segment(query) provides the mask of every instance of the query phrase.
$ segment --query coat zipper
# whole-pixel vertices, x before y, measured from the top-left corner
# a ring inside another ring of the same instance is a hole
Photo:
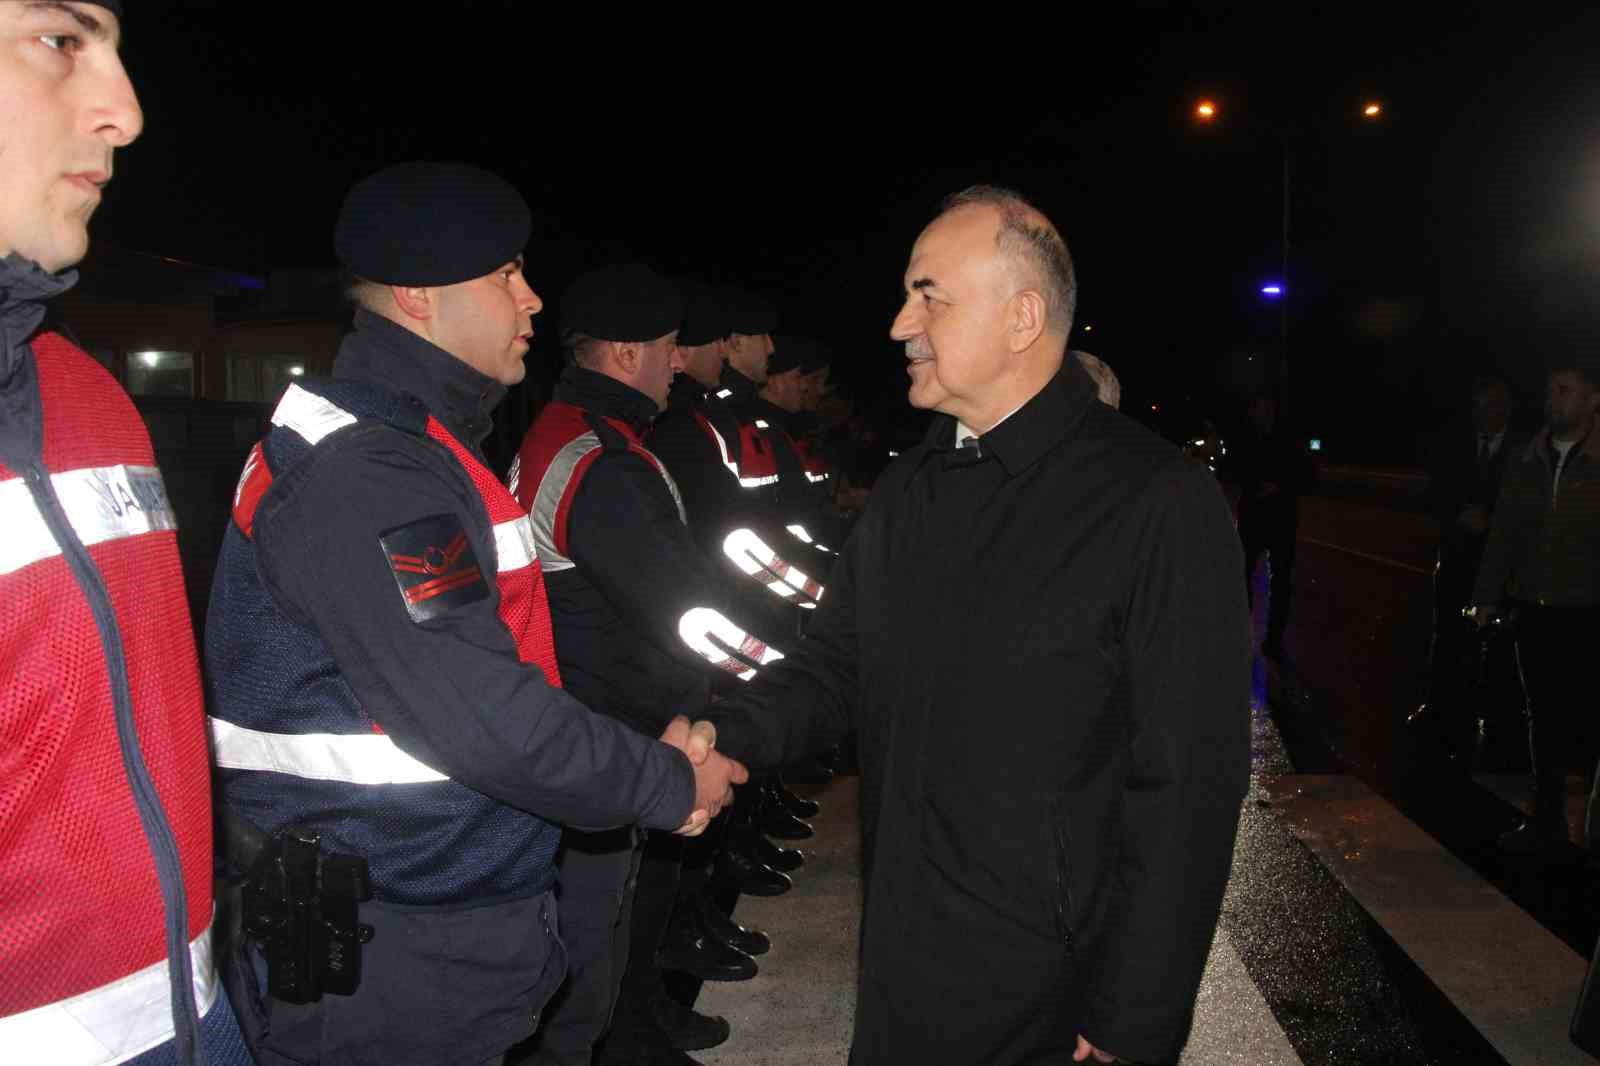
[[[100,639],[113,699],[116,728],[124,770],[156,869],[163,897],[170,994],[178,1062],[200,1066],[206,1061],[199,1040],[199,1019],[193,995],[193,974],[187,934],[187,901],[177,844],[141,751],[134,722],[131,689],[119,627],[109,593],[91,556],[77,535],[59,501],[47,471],[37,461],[26,466],[25,479],[37,507],[60,547],[76,582],[89,605]]]

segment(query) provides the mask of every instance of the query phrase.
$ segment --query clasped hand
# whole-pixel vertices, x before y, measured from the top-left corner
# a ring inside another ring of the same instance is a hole
[[[749,781],[748,771],[744,765],[715,751],[716,734],[714,726],[708,720],[691,724],[687,717],[679,716],[674,718],[660,738],[662,742],[678,749],[688,757],[694,770],[696,790],[694,810],[687,821],[673,832],[686,836],[698,836],[722,808],[733,801],[732,785]]]

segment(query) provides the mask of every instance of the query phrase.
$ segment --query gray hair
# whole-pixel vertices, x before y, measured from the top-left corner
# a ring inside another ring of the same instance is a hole
[[[1045,298],[1048,324],[1052,330],[1064,337],[1069,334],[1075,313],[1077,286],[1074,266],[1064,239],[1047,223],[1040,226],[1030,215],[1045,215],[1022,194],[1007,188],[979,183],[947,197],[941,206],[941,214],[971,206],[988,206],[997,209],[1000,215],[997,244],[1001,252],[1021,270],[1028,283],[1038,286]]]
[[[1069,354],[1077,359],[1095,383],[1098,400],[1114,409],[1120,407],[1120,383],[1116,375],[1106,363],[1087,352],[1074,350]]]

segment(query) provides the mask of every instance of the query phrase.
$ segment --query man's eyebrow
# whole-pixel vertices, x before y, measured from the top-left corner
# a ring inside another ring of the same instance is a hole
[[[915,280],[909,284],[908,289],[914,291],[919,291],[927,289],[935,289],[939,287],[937,281],[928,277],[923,277]]]
[[[53,12],[64,14],[72,18],[86,34],[100,41],[113,41],[113,34],[106,24],[91,14],[59,0],[29,0],[26,6],[30,11]]]

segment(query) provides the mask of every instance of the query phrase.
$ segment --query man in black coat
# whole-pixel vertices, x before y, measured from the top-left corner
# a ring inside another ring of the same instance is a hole
[[[1070,256],[1051,223],[1017,194],[981,186],[953,197],[915,244],[892,337],[905,343],[912,405],[939,412],[926,439],[887,470],[839,559],[809,635],[790,656],[712,710],[722,751],[758,766],[774,766],[831,745],[851,726],[859,727],[865,872],[861,973],[852,1061],[859,1066],[909,1062],[1010,1063],[1175,1059],[1184,1043],[1222,898],[1248,772],[1248,641],[1238,542],[1215,480],[1168,445],[1095,399],[1094,385],[1076,362],[1063,363],[1076,296]]]
[[[1463,705],[1474,666],[1477,639],[1461,610],[1471,604],[1474,580],[1483,554],[1507,460],[1526,446],[1527,437],[1510,426],[1511,398],[1507,384],[1497,377],[1482,377],[1473,384],[1470,426],[1454,424],[1433,443],[1428,465],[1428,504],[1441,531],[1434,580],[1434,626],[1428,665],[1428,700],[1413,713],[1412,720],[1433,720],[1437,728],[1446,729],[1456,754],[1469,753],[1475,717]]]
[[[1307,448],[1280,424],[1277,399],[1267,395],[1257,395],[1248,402],[1248,431],[1238,442],[1227,466],[1227,477],[1239,487],[1238,529],[1244,552],[1244,574],[1247,596],[1251,593],[1254,571],[1264,553],[1270,557],[1269,607],[1262,653],[1270,658],[1279,659],[1290,610],[1300,497],[1311,487],[1315,472]]]

